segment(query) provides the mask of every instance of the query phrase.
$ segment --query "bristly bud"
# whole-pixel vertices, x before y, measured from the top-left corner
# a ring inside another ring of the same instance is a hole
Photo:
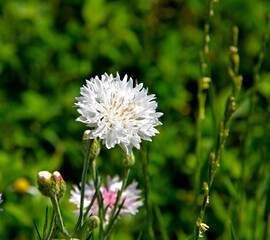
[[[122,161],[124,165],[124,166],[129,168],[133,166],[135,163],[135,158],[133,154],[132,152],[132,154],[128,155],[130,154],[125,154]]]
[[[39,171],[37,178],[38,188],[42,195],[46,196],[51,197],[51,198],[56,196],[58,199],[64,196],[66,191],[66,184],[61,175],[58,171],[55,171],[52,175],[50,172],[46,171],[41,171],[40,173]]]
[[[89,140],[88,138],[87,138],[90,131],[91,130],[86,130],[83,135],[82,142],[82,150],[83,154],[85,154],[87,150],[87,144]]]
[[[38,173],[37,177],[38,189],[41,193],[42,195],[50,197],[53,197],[58,191],[57,187],[51,173],[47,171],[42,171]]]
[[[88,228],[90,232],[91,232],[100,225],[100,220],[98,216],[94,215],[93,215],[89,217],[87,221]]]
[[[100,146],[99,142],[97,138],[95,138],[92,143],[91,146],[89,156],[90,160],[95,160],[98,156],[100,152]]]
[[[56,172],[53,172],[52,177],[53,177],[55,182],[56,182],[56,185],[58,185],[59,191],[57,194],[57,197],[58,199],[64,196],[66,191],[66,184],[60,173],[58,171],[54,171]]]

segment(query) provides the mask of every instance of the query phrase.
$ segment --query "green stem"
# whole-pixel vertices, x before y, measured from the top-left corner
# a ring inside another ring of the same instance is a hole
[[[213,99],[214,95],[213,88],[209,88],[211,81],[211,75],[209,51],[210,47],[210,19],[213,15],[213,6],[214,0],[207,0],[207,6],[206,10],[204,27],[203,42],[202,50],[200,52],[200,76],[198,80],[198,92],[197,96],[198,106],[198,111],[196,119],[196,156],[197,160],[196,164],[195,183],[195,203],[199,195],[199,191],[201,183],[200,184],[201,166],[201,143],[202,139],[201,132],[201,123],[205,116],[205,105],[207,94],[207,90],[209,90],[210,100],[212,110],[213,114],[213,120],[216,124],[216,119],[215,108]]]
[[[92,199],[85,212],[83,217],[83,221],[86,219],[89,213],[89,210],[90,212],[92,205],[93,207],[94,202],[98,197],[98,196],[100,185],[99,185],[96,191],[95,192],[95,193]]]
[[[99,190],[100,186],[98,186],[98,181],[96,171],[96,159],[94,158],[95,159],[91,159],[90,169],[94,184],[96,193],[95,192],[95,196],[97,193],[97,197],[96,195],[98,201],[99,213],[100,223],[99,228],[100,230],[99,235],[99,239],[102,240],[104,239],[104,235],[103,220],[104,216],[103,210],[104,212],[103,205],[103,201],[102,196]]]
[[[46,236],[44,240],[50,240],[52,234],[54,229],[56,216],[55,214],[55,210],[53,209],[51,220],[49,231],[47,237]]]
[[[209,200],[209,189],[210,191],[208,184],[205,182],[204,181],[203,187],[204,191],[204,195],[203,202],[201,206],[200,215],[197,220],[196,223],[196,225],[194,239],[197,240],[199,239],[200,235],[201,224],[203,223],[203,219],[205,214],[205,210]]]
[[[104,231],[103,224],[104,214],[104,210],[103,201],[101,193],[100,194],[98,197],[99,213],[100,223],[99,227],[100,231],[99,234],[99,238],[100,240],[104,240]]]
[[[89,155],[91,146],[91,142],[90,138],[87,142],[87,149],[85,154],[84,161],[83,169],[81,183],[81,193],[80,206],[79,217],[77,222],[73,230],[71,235],[73,235],[76,231],[77,229],[83,225],[83,218],[84,202],[84,198],[85,188],[87,172],[89,164]]]
[[[93,161],[92,159],[91,166],[91,171],[94,183],[96,189],[97,191],[97,186],[98,184],[96,176],[96,159],[94,159]]]
[[[56,196],[52,197],[51,199],[53,206],[54,209],[56,214],[56,218],[59,225],[60,229],[65,237],[66,237],[66,239],[70,240],[70,237],[66,229],[65,228],[62,217],[59,205],[59,202]]]
[[[123,179],[122,186],[120,190],[117,195],[117,197],[113,210],[111,214],[109,223],[107,229],[105,233],[105,236],[108,235],[108,234],[112,227],[116,219],[116,215],[115,215],[117,208],[118,210],[120,200],[123,192],[126,186],[128,178],[130,171],[130,167],[125,167],[125,171]]]
[[[195,181],[195,191],[194,198],[195,196],[194,202],[196,202],[200,191],[200,182],[201,160],[201,139],[202,141],[201,134],[201,120],[199,114],[197,115],[196,126],[196,161],[197,159],[196,164]]]
[[[147,238],[151,240],[154,239],[154,232],[152,226],[152,213],[151,206],[149,198],[149,183],[148,164],[148,158],[145,154],[142,147],[140,152],[141,166],[142,170],[142,174],[144,189],[144,195],[146,211],[146,220]]]

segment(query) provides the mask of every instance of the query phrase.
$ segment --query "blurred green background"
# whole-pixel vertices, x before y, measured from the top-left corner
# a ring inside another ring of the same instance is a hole
[[[0,190],[3,194],[4,202],[1,206],[4,210],[0,215],[0,239],[12,239],[16,240],[37,239],[32,219],[42,228],[46,206],[51,210],[49,201],[36,190],[36,174],[42,170],[59,170],[70,187],[80,182],[83,160],[80,143],[85,126],[75,120],[78,116],[74,103],[85,80],[104,73],[119,73],[122,77],[126,74],[140,82],[157,96],[158,110],[164,113],[162,126],[158,127],[160,134],[153,138],[153,142],[144,146],[149,152],[150,198],[155,239],[191,239],[199,212],[200,200],[195,201],[195,174],[197,170],[195,150],[196,141],[195,121],[197,113],[197,83],[200,68],[199,55],[203,42],[203,27],[206,8],[206,2],[198,0],[84,0],[55,0],[51,1],[25,0],[2,0],[0,6]],[[267,14],[270,10],[270,2],[261,0],[226,0],[214,5],[215,16],[211,20],[211,31],[210,58],[216,109],[215,114],[216,119],[222,119],[226,101],[232,85],[227,75],[227,67],[229,63],[228,50],[231,43],[231,29],[236,24],[239,28],[240,72],[243,76],[243,86],[239,99],[239,105],[214,183],[205,221],[210,227],[206,235],[208,239],[230,239],[233,228],[238,239],[262,239],[270,212],[269,169],[269,132],[270,48],[267,42],[261,73],[261,83],[257,89],[253,113],[248,122],[251,89],[254,85],[253,70],[261,44]],[[135,217],[124,217],[119,221],[112,239],[136,239],[142,231],[145,240],[145,210],[143,206]],[[207,169],[206,165],[208,152],[214,148],[216,139],[216,126],[207,100],[206,118],[202,123],[202,182],[206,177]],[[104,146],[97,164],[101,176],[123,174],[121,160],[123,153],[119,147],[109,151]],[[68,202],[69,192],[61,203],[67,228],[71,229],[76,220],[71,212],[75,207]],[[139,158],[139,151],[135,150],[137,161],[131,173],[130,180],[136,179],[142,189],[141,165]]]

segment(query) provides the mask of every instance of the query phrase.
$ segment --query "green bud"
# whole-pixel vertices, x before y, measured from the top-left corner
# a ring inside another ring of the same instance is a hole
[[[89,217],[87,221],[87,224],[90,232],[91,232],[96,228],[99,226],[100,222],[100,220],[98,216],[94,215],[93,215]]]
[[[87,144],[89,140],[88,138],[87,138],[90,131],[91,130],[86,130],[83,135],[82,142],[82,150],[83,154],[85,154],[87,150]]]
[[[52,178],[53,176],[55,183],[56,181],[56,185],[58,185],[59,191],[57,194],[57,197],[60,198],[64,196],[66,191],[66,184],[60,173],[57,171],[55,171],[54,173],[53,171]]]
[[[50,197],[53,197],[59,191],[59,187],[56,184],[56,183],[53,178],[51,173],[47,171],[42,171],[38,173],[37,178],[38,188],[42,195]]]
[[[204,194],[207,195],[208,195],[209,188],[207,182],[203,182],[203,186]]]
[[[236,111],[237,107],[237,105],[235,101],[235,97],[232,95],[230,95],[227,100],[226,111],[227,118],[230,118],[235,111]]]
[[[126,168],[127,167],[132,167],[135,163],[135,158],[133,154],[132,152],[132,154],[128,155],[130,154],[125,154],[122,161]]]
[[[235,77],[236,77],[234,72],[231,67],[230,65],[227,69],[229,77],[234,81],[235,81]]]
[[[236,79],[236,84],[240,90],[240,87],[241,89],[243,79],[242,75],[238,75]]]
[[[39,171],[37,178],[38,188],[42,195],[43,194],[45,196],[51,197],[51,198],[55,196],[58,198],[60,198],[64,196],[66,191],[66,184],[61,175],[58,171],[55,171],[52,175],[50,172],[46,171],[41,171],[40,173]]]
[[[216,156],[214,152],[210,152],[208,158],[209,165],[208,174],[209,181],[211,182],[213,179],[214,174],[215,170],[215,166]]]
[[[95,138],[92,143],[91,146],[89,156],[91,160],[95,160],[99,154],[100,152],[100,145],[98,140],[96,139],[98,138]]]
[[[211,78],[209,77],[203,77],[202,80],[202,88],[204,89],[208,89],[209,87],[210,81],[211,83]]]

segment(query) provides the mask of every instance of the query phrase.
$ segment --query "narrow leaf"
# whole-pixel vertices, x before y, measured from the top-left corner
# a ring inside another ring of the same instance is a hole
[[[48,218],[48,206],[46,209],[45,220],[43,230],[43,239],[45,239],[46,235],[47,228]]]
[[[41,236],[38,230],[37,226],[35,222],[35,220],[33,220],[35,228],[39,238],[39,240],[42,240]]]

